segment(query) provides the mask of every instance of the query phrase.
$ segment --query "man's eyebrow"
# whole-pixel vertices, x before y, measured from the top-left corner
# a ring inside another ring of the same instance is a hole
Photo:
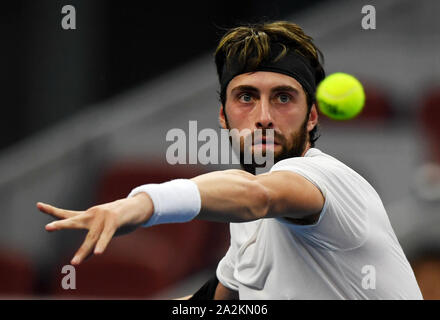
[[[297,94],[299,93],[299,91],[298,89],[288,85],[280,85],[282,86],[278,86],[271,89],[272,92],[291,92]]]
[[[235,93],[237,91],[244,91],[258,93],[259,91],[256,87],[248,85],[240,85],[236,87],[235,87],[231,90],[231,94]]]
[[[233,94],[238,91],[238,92],[243,91],[258,93],[259,89],[253,86],[249,85],[240,85],[236,87],[235,87],[231,90],[231,94]],[[273,92],[291,92],[297,94],[299,93],[299,90],[289,85],[282,85],[274,87],[270,90]]]

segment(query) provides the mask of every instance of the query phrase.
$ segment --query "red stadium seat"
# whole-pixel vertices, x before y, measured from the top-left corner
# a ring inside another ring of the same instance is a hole
[[[33,267],[30,261],[26,256],[26,255],[16,250],[2,248],[0,251],[0,296],[3,298],[26,297],[34,294],[33,286],[34,288],[35,273]]]
[[[426,92],[422,97],[418,110],[418,123],[421,130],[428,143],[428,147],[430,160],[440,163],[440,148],[439,144],[440,140],[440,125],[439,127],[440,119],[440,87],[432,88]]]
[[[113,297],[117,298],[132,297],[141,297],[148,298],[163,289],[183,279],[192,273],[212,265],[225,253],[228,245],[228,225],[223,224],[196,220],[188,223],[160,225],[145,229],[138,229],[134,233],[113,239],[106,251],[102,256],[91,258],[76,268],[77,290],[65,290],[61,288],[61,280],[64,275],[60,272],[63,264],[68,264],[68,260],[61,263],[53,287],[52,294],[74,297]],[[133,187],[147,183],[158,183],[177,178],[189,178],[204,173],[199,169],[184,169],[167,165],[156,165],[144,162],[127,162],[114,165],[104,173],[98,192],[97,203],[104,203],[125,197]]]

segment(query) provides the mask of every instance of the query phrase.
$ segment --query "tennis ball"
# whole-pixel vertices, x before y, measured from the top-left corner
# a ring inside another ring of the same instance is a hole
[[[317,88],[316,96],[319,108],[321,112],[330,118],[336,120],[346,120],[351,119],[360,113],[363,108],[365,101],[365,95],[362,84],[354,76],[344,73],[338,72],[330,75],[320,82]]]

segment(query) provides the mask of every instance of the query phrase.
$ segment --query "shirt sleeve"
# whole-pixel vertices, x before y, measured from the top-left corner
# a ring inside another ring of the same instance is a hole
[[[372,193],[367,183],[358,175],[348,167],[304,157],[299,157],[280,161],[272,167],[271,171],[281,171],[285,170],[297,173],[313,183],[321,192],[325,199],[324,205],[318,220],[314,225],[297,225],[283,218],[278,218],[278,220],[307,241],[316,246],[331,250],[349,250],[358,247],[364,243],[368,234],[368,218],[367,205]]]
[[[219,281],[226,287],[232,290],[239,291],[238,281],[234,278],[234,273],[236,262],[236,256],[238,248],[237,244],[233,240],[231,236],[231,241],[229,249],[225,255],[220,261],[217,267],[216,274]]]

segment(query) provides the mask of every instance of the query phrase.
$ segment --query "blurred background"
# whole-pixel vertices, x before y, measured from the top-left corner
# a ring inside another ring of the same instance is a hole
[[[65,290],[61,287],[62,267],[67,265],[86,234],[74,231],[47,233],[43,227],[52,219],[36,210],[35,203],[41,201],[66,209],[83,210],[91,206],[125,197],[133,187],[149,182],[160,182],[175,178],[189,178],[201,173],[232,167],[223,165],[168,165],[165,158],[167,148],[166,133],[172,128],[180,128],[188,133],[188,120],[198,120],[198,129],[218,127],[217,82],[213,57],[215,46],[226,29],[244,23],[283,19],[299,23],[324,53],[326,74],[340,71],[353,74],[364,83],[367,99],[365,108],[358,118],[345,122],[332,121],[321,116],[321,135],[317,147],[341,160],[363,175],[380,194],[398,238],[413,268],[425,299],[440,298],[440,39],[440,2],[433,0],[414,1],[406,0],[369,1],[349,0],[210,1],[205,3],[128,1],[66,1],[4,1],[0,13],[2,48],[0,54],[2,119],[0,142],[0,297],[6,299],[106,298],[167,299],[192,294],[211,276],[229,244],[227,224],[196,221],[185,224],[156,226],[114,239],[103,256],[90,259],[76,269],[76,290]],[[61,25],[63,5],[72,5],[76,10],[76,30],[64,30]],[[364,30],[361,25],[363,5],[373,5],[376,10],[376,29]]]

